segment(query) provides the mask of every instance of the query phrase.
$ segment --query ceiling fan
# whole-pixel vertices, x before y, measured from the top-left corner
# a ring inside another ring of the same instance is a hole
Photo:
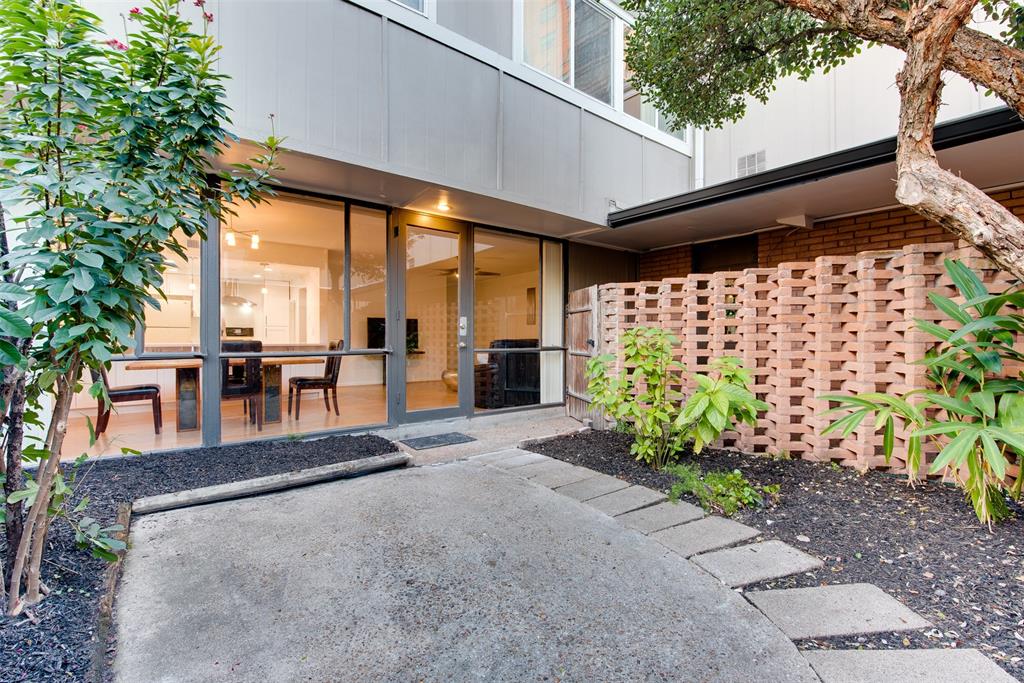
[[[499,272],[489,271],[480,269],[474,269],[474,276],[479,277],[495,277],[503,274]],[[455,276],[458,272],[458,268],[452,267],[450,268],[441,268],[435,269],[437,272],[442,273],[446,276]]]

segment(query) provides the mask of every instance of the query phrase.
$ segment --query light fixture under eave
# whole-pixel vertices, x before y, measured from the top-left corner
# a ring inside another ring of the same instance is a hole
[[[258,250],[260,246],[260,237],[258,233],[253,233],[250,238],[250,245],[252,250]]]
[[[228,246],[236,246],[236,240],[235,233],[229,230],[225,234],[225,241]]]
[[[446,212],[450,211],[451,207],[446,200],[440,200],[437,205],[438,210]]]

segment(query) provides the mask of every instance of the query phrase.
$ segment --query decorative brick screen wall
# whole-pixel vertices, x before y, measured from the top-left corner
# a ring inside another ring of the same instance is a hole
[[[682,340],[675,356],[694,372],[707,372],[710,359],[725,355],[739,356],[754,373],[756,393],[771,406],[755,427],[724,435],[722,445],[752,452],[789,453],[793,457],[839,463],[860,468],[885,468],[881,439],[867,424],[848,438],[821,433],[828,419],[820,414],[828,405],[817,397],[829,393],[904,392],[925,386],[922,367],[914,364],[929,347],[931,338],[913,328],[915,317],[942,322],[943,317],[925,297],[931,289],[952,297],[954,291],[943,270],[944,258],[959,258],[980,272],[993,291],[1005,288],[1011,280],[970,248],[949,243],[907,245],[899,249],[818,258],[813,261],[783,263],[776,268],[759,268],[634,283],[612,283],[599,287],[599,353],[618,353],[622,331],[637,326],[657,326],[668,330]],[[905,470],[906,464],[899,457],[905,437],[901,433],[890,469]]]

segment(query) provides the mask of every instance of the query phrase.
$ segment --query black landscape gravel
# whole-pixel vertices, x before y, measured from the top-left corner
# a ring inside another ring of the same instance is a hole
[[[992,532],[980,525],[964,495],[953,486],[931,481],[909,489],[905,478],[878,472],[861,473],[829,464],[771,458],[728,451],[706,451],[698,457],[684,456],[682,462],[698,462],[706,471],[739,469],[752,483],[781,485],[781,502],[769,509],[738,512],[734,519],[762,530],[763,539],[779,539],[819,557],[826,563],[821,570],[747,587],[752,590],[863,582],[875,584],[932,622],[935,629],[897,634],[801,641],[800,648],[925,648],[976,647],[1017,678],[1024,681],[1024,511],[1014,505],[1015,518],[995,526]],[[656,472],[629,456],[630,437],[619,433],[587,431],[531,446],[531,450],[624,479],[632,483],[667,491],[673,482],[672,476]]]
[[[256,442],[222,447],[108,459],[86,464],[79,470],[79,495],[90,496],[89,514],[104,524],[114,524],[118,504],[144,496],[155,495],[375,456],[397,450],[391,442],[375,436],[341,436],[305,441]],[[58,521],[53,526],[42,577],[53,593],[31,611],[38,624],[23,617],[12,619],[0,616],[0,683],[31,681],[41,683],[88,680],[94,646],[98,603],[102,595],[105,563],[76,548],[68,526]]]

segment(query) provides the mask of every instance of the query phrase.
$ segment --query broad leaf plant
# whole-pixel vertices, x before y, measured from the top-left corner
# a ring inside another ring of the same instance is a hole
[[[932,443],[936,454],[926,469],[930,475],[946,473],[966,490],[978,519],[987,524],[1006,518],[1010,513],[1005,495],[1019,501],[1023,477],[1019,470],[1024,447],[1024,373],[1018,369],[1009,377],[1010,363],[1020,369],[1024,354],[1015,345],[1024,329],[1024,293],[1018,285],[1001,294],[990,294],[978,275],[960,261],[945,260],[945,268],[963,301],[959,302],[932,291],[927,294],[932,304],[953,322],[952,329],[918,318],[915,326],[935,339],[935,346],[922,361],[930,388],[895,396],[882,393],[866,393],[853,396],[829,395],[822,397],[837,404],[827,412],[840,415],[823,432],[848,436],[870,417],[873,429],[882,432],[886,461],[894,454],[897,428],[907,434],[904,457],[911,482],[922,472],[923,444]],[[1016,478],[1009,475],[1012,462],[1019,467]]]

